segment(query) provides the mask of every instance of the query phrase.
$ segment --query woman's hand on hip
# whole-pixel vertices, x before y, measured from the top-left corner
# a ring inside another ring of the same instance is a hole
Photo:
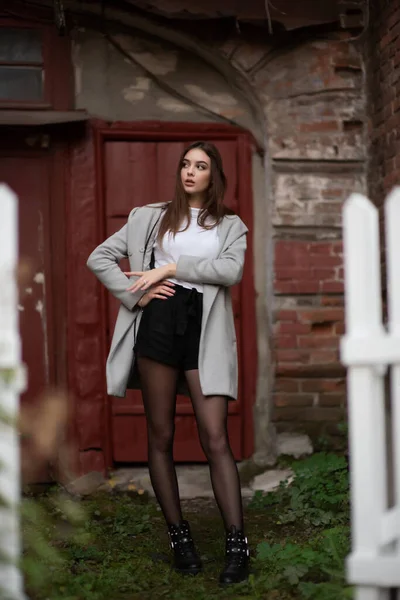
[[[174,288],[175,284],[169,281],[165,281],[161,283],[152,287],[149,291],[145,293],[139,301],[138,304],[142,309],[149,304],[149,302],[155,298],[160,299],[166,300],[170,297],[174,296],[175,292]]]
[[[170,264],[158,268],[143,272],[138,271],[136,272],[124,272],[125,275],[130,276],[134,276],[138,277],[134,284],[127,288],[127,291],[134,293],[140,290],[144,291],[155,285],[160,282],[174,276],[176,272],[176,264]]]

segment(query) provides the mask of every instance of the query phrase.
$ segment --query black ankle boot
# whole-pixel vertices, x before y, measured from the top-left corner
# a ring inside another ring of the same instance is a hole
[[[183,574],[190,574],[195,575],[202,570],[202,562],[196,551],[190,530],[189,523],[186,521],[182,521],[178,524],[168,526],[168,532],[170,540],[170,546],[174,553],[174,566],[177,571]]]
[[[241,530],[238,530],[235,526],[231,526],[230,530],[227,532],[226,543],[226,561],[225,566],[220,575],[220,584],[223,585],[238,583],[247,579],[249,574],[249,551],[247,539]]]

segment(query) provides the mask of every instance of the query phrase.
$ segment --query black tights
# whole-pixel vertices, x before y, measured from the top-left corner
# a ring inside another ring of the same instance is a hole
[[[146,415],[148,438],[148,462],[151,481],[156,497],[168,524],[178,523],[182,518],[177,478],[173,460],[173,445],[175,425],[176,389],[178,374],[177,369],[144,357],[138,357],[138,366],[141,380],[143,400]],[[201,390],[198,369],[185,372],[199,433],[201,445],[209,463],[210,473],[215,498],[227,530],[233,525],[243,530],[243,514],[240,482],[237,467],[229,443],[227,428],[228,400],[222,396],[204,396]]]

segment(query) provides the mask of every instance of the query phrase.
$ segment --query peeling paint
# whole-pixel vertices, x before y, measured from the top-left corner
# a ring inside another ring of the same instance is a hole
[[[18,311],[22,312],[23,311],[25,310],[24,306],[23,306],[20,304],[18,304]]]
[[[205,102],[220,105],[232,107],[238,105],[237,99],[231,95],[226,93],[217,93],[211,94],[209,93],[201,87],[193,84],[186,84],[184,86],[189,93],[197,99]]]
[[[44,306],[42,300],[38,300],[36,303],[35,308],[35,309],[40,315],[42,319],[43,316],[43,310]]]
[[[37,272],[34,277],[35,283],[42,284],[43,288],[43,300],[38,300],[35,306],[35,310],[39,313],[41,320],[43,336],[43,359],[46,383],[50,382],[49,354],[48,335],[47,313],[45,304],[46,302],[46,290],[44,272]],[[42,255],[44,246],[44,236],[43,215],[39,210],[40,222],[38,230],[39,251]]]
[[[190,106],[171,97],[162,97],[157,100],[157,105],[162,108],[168,111],[178,113],[192,112],[192,108]]]
[[[125,100],[129,102],[134,102],[139,101],[144,99],[145,95],[144,91],[133,90],[130,88],[125,88],[122,93]]]
[[[177,66],[177,60],[178,56],[177,52],[171,52],[163,51],[160,55],[148,52],[139,52],[129,51],[129,54],[141,64],[155,75],[167,75],[167,74],[175,71]]]
[[[122,92],[124,99],[129,102],[133,102],[141,100],[145,97],[145,92],[149,91],[150,87],[150,79],[145,77],[136,77],[136,84],[133,84],[128,87],[123,89]]]
[[[33,291],[31,287],[27,287],[29,288],[25,288],[25,293],[31,295]]]

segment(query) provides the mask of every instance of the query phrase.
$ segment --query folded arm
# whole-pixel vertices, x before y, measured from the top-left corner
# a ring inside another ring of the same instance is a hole
[[[174,276],[178,279],[193,283],[232,286],[240,282],[242,277],[246,247],[246,232],[244,232],[226,249],[222,253],[220,257],[215,259],[201,258],[195,256],[181,255],[176,265],[176,271]]]

